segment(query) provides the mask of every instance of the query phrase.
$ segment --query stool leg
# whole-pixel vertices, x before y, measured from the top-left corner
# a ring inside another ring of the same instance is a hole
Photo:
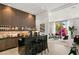
[[[43,51],[42,50],[41,55],[43,55]]]
[[[46,54],[46,48],[44,51],[44,54]]]
[[[49,53],[49,49],[47,47],[46,52],[47,55]]]

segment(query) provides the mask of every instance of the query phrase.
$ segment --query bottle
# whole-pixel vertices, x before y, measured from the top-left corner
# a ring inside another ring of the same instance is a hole
[[[24,27],[21,28],[23,32],[24,28]]]

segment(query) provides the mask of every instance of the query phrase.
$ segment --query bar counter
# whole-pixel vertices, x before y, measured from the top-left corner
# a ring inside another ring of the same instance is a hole
[[[17,35],[20,33],[24,33],[22,32],[27,33],[29,31],[0,31],[0,52],[5,50],[13,48],[18,47],[18,41],[19,37]]]
[[[8,49],[14,48],[18,46],[18,37],[8,37],[6,38],[0,38],[0,52]]]

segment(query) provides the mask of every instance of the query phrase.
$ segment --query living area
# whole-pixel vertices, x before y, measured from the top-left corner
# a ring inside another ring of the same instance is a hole
[[[77,35],[79,35],[79,12],[77,12],[79,9],[79,4],[77,3],[44,3],[46,4],[42,3],[37,3],[39,4],[33,3],[35,4],[31,3],[2,3],[4,4],[0,4],[0,49],[1,47],[0,52],[0,54],[3,55],[7,54],[10,55],[37,55],[35,54],[44,55],[68,55],[69,52],[74,40],[74,37]],[[23,42],[22,40],[23,38]],[[25,41],[25,45],[24,43]],[[22,46],[19,46],[20,45]],[[79,50],[79,47],[78,48]]]

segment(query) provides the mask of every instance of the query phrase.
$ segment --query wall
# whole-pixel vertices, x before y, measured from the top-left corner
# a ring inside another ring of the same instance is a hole
[[[41,13],[37,15],[36,16],[36,28],[39,32],[40,30],[40,24],[43,24],[44,22],[45,26],[45,32],[40,32],[43,34],[49,35],[48,34],[48,20],[49,20],[48,16],[48,12],[45,12]]]
[[[27,26],[25,27],[35,28],[36,27],[35,23],[36,19],[35,21],[35,15],[30,14],[26,12],[19,10],[16,9],[8,6],[6,6],[2,4],[0,4],[0,25],[5,25],[14,26],[23,27]]]

